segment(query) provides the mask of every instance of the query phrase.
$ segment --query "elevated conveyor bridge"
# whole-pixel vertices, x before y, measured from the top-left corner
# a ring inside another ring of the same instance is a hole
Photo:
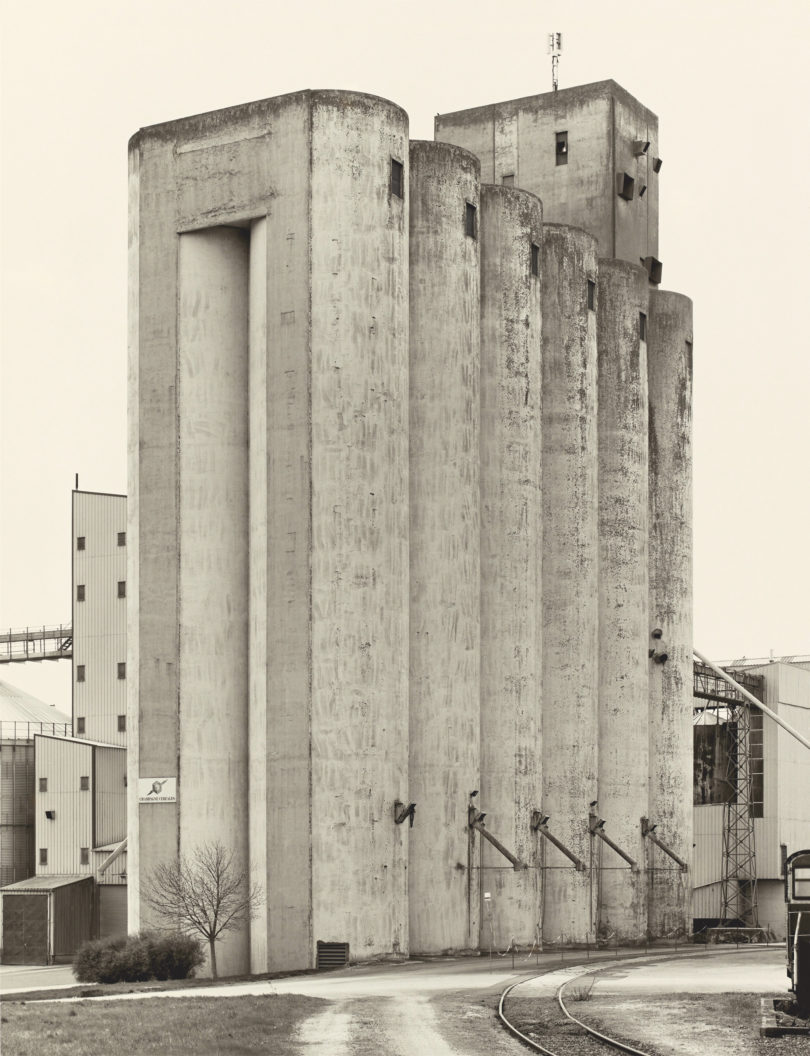
[[[18,628],[0,631],[0,663],[15,663],[33,661],[71,659],[73,646],[72,625],[65,625]]]

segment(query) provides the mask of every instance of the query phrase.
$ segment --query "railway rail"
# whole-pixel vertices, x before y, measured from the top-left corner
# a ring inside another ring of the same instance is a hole
[[[573,1015],[567,1005],[564,994],[566,988],[604,970],[607,966],[586,965],[570,969],[569,976],[554,987],[554,992],[533,994],[527,1001],[531,1002],[531,1012],[526,1011],[521,1015],[521,1019],[531,1016],[530,1022],[520,1030],[506,1014],[507,1001],[514,990],[527,982],[523,979],[506,988],[499,999],[498,1017],[505,1028],[515,1037],[534,1051],[547,1056],[601,1056],[609,1050],[623,1052],[632,1056],[658,1056],[653,1050],[643,1050],[622,1039],[610,1037]]]

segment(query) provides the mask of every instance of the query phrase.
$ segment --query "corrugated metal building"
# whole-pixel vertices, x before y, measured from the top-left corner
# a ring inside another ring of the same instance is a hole
[[[769,927],[779,938],[784,938],[786,922],[782,873],[783,855],[810,846],[810,756],[808,750],[766,716],[752,710],[750,756],[752,783],[752,802],[759,925]],[[696,732],[695,848],[693,917],[701,921],[720,917],[723,864],[723,801],[736,793],[725,777],[726,766],[722,758],[722,724],[717,725],[719,735],[710,751],[704,744],[710,740],[706,725],[696,727]],[[745,664],[745,671],[763,679],[763,703],[805,737],[810,737],[810,664],[778,660],[760,665]],[[715,771],[708,773],[712,751]]]
[[[0,681],[0,887],[31,876],[35,868],[34,841],[34,807],[35,785],[34,738],[36,734],[47,733],[63,738],[71,734],[71,726],[67,715],[5,681]]]
[[[75,736],[112,745],[126,745],[126,597],[127,593],[126,496],[91,492],[73,491],[72,504],[73,599],[72,604],[73,641],[73,711]]]

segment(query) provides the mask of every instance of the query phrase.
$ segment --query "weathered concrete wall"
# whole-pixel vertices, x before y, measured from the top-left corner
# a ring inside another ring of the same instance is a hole
[[[251,605],[255,620],[256,651],[251,653],[251,735],[256,728],[257,740],[251,736],[251,856],[267,867],[257,879],[266,889],[266,912],[252,924],[251,947],[254,972],[312,965],[311,736],[311,403],[310,162],[311,100],[304,96],[287,107],[287,121],[273,123],[273,199],[264,219],[264,265],[252,261],[251,313],[257,331],[251,342],[251,398],[260,404],[251,420],[251,476],[258,490],[251,495],[252,564]],[[261,230],[254,225],[251,244],[254,254],[261,254]],[[262,313],[267,321],[263,337],[259,332]],[[264,650],[259,640],[266,634]]]
[[[249,524],[248,687],[248,854],[251,882],[264,888],[267,882],[271,857],[267,841],[268,726],[267,709],[268,656],[268,529],[267,342],[267,217],[261,217],[251,223],[249,231],[248,376],[249,476],[248,487]],[[250,926],[250,964],[252,972],[262,972],[267,964],[268,946],[268,899],[263,899]]]
[[[180,855],[189,856],[207,842],[219,841],[229,849],[239,870],[247,866],[247,807],[248,535],[248,443],[246,410],[248,389],[248,232],[235,228],[219,227],[180,235],[178,347],[179,519],[179,595]],[[217,958],[224,975],[242,973],[249,969],[246,929],[223,936]]]
[[[512,937],[522,944],[534,941],[539,915],[540,876],[536,840],[531,831],[531,812],[540,802],[542,655],[541,632],[542,514],[541,483],[541,414],[542,358],[540,248],[542,240],[542,204],[531,193],[484,184],[481,188],[481,418],[480,431],[481,551],[481,760],[480,807],[487,812],[486,827],[530,868],[516,872],[491,844],[483,843],[483,887],[492,895],[482,921],[480,944],[506,947]],[[537,257],[537,274],[532,273],[533,246]]]
[[[144,871],[213,834],[207,801],[224,781],[229,791],[210,807],[244,864],[248,828],[254,877],[266,890],[267,905],[253,924],[252,969],[310,966],[317,938],[349,941],[354,957],[407,948],[406,837],[392,822],[393,801],[407,793],[408,558],[407,553],[407,204],[390,191],[391,157],[407,163],[407,117],[393,103],[352,93],[300,93],[144,130],[133,140],[132,378],[134,431],[141,453],[131,464],[132,530],[139,569],[132,654],[140,658],[138,773],[180,777],[181,820],[173,804],[143,806],[132,828]],[[191,247],[241,246],[241,257],[212,268]],[[176,360],[178,230],[181,244],[180,361]],[[246,820],[248,770],[252,819]],[[235,939],[244,960],[246,934]],[[314,899],[311,869],[320,870]],[[225,953],[224,970],[238,970]],[[178,576],[184,605],[178,612]]]
[[[628,201],[618,196],[616,184],[612,187],[614,215],[614,248],[610,256],[636,263],[646,256],[658,257],[658,211],[660,175],[654,171],[654,161],[658,155],[658,118],[629,95],[621,94],[612,99],[613,151],[613,174],[627,173],[635,180],[632,200]],[[635,144],[648,142],[650,147],[644,152]]]
[[[608,836],[641,866],[637,874],[601,840],[596,843],[599,861],[599,925],[602,933],[617,933],[620,941],[640,941],[646,927],[644,859],[640,820],[647,807],[649,740],[648,725],[648,673],[649,603],[648,559],[647,348],[641,327],[648,317],[648,284],[645,270],[621,261],[600,259],[597,296],[598,340],[599,548],[599,779],[598,812]]]
[[[658,175],[653,172],[652,160],[657,150],[657,117],[613,81],[609,80],[435,117],[435,138],[465,147],[478,155],[482,164],[482,179],[498,183],[513,173],[515,185],[531,191],[543,200],[545,222],[577,225],[598,238],[600,256],[621,258],[634,263],[649,255],[658,256]],[[625,171],[637,181],[632,202],[617,198],[615,174]],[[556,136],[564,131],[569,137],[565,164],[558,164]],[[652,141],[648,153],[637,158],[632,147],[636,140]]]
[[[579,229],[549,224],[544,227],[542,260],[543,320],[543,404],[542,415],[543,525],[542,598],[543,690],[542,810],[550,816],[549,830],[585,862],[589,862],[588,804],[596,798],[597,766],[598,588],[597,489],[597,323],[595,310],[588,307],[588,282],[597,283],[596,238]],[[568,859],[544,839],[540,848],[544,865],[543,932],[548,941],[562,935],[584,942],[592,928],[592,890],[589,875],[576,872]]]
[[[479,163],[469,152],[444,144],[413,142],[410,151],[410,799],[417,803],[417,825],[410,835],[409,879],[411,953],[421,953],[469,947],[478,943],[479,883],[479,837],[468,828],[468,794],[480,788],[479,745],[480,655],[479,480],[479,241],[464,232],[466,205],[479,205]]]
[[[650,295],[648,328],[649,446],[649,522],[650,628],[661,628],[668,659],[665,664],[651,663],[649,673],[650,703],[650,772],[649,801],[650,821],[658,826],[658,834],[686,862],[693,861],[693,811],[689,804],[693,770],[692,695],[693,682],[692,633],[692,305],[690,299],[675,293],[654,291]],[[653,934],[668,934],[679,929],[690,930],[689,877],[683,877],[676,863],[658,850],[650,850],[650,928]]]
[[[311,241],[312,293],[312,485],[312,783],[313,939],[349,942],[354,958],[408,951],[407,864],[409,828],[393,824],[393,802],[407,796],[408,742],[408,202],[390,191],[391,158],[407,161],[407,117],[401,109],[383,100],[346,93],[313,94]]]

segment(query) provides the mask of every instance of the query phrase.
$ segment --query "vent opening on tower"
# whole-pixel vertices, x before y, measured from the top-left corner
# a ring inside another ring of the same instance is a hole
[[[324,942],[318,939],[317,944],[316,969],[323,970],[344,967],[349,963],[349,943],[333,942]]]
[[[624,171],[617,174],[616,181],[617,192],[618,196],[627,201],[631,201],[634,196],[634,188],[635,182],[634,178]]]
[[[404,200],[404,164],[393,158],[391,160],[390,183],[390,189],[392,194]]]
[[[512,173],[502,175],[502,185],[507,186],[514,186],[515,180],[515,175],[516,174]]]
[[[540,266],[540,248],[537,244],[533,243],[531,245],[531,274],[534,276],[539,276]]]
[[[592,311],[595,310],[596,283],[591,280],[587,280],[587,308]]]
[[[473,239],[477,238],[477,211],[476,206],[467,201],[465,212],[465,234]]]
[[[562,165],[567,164],[568,158],[568,131],[556,132],[555,140],[556,158],[556,165]]]

